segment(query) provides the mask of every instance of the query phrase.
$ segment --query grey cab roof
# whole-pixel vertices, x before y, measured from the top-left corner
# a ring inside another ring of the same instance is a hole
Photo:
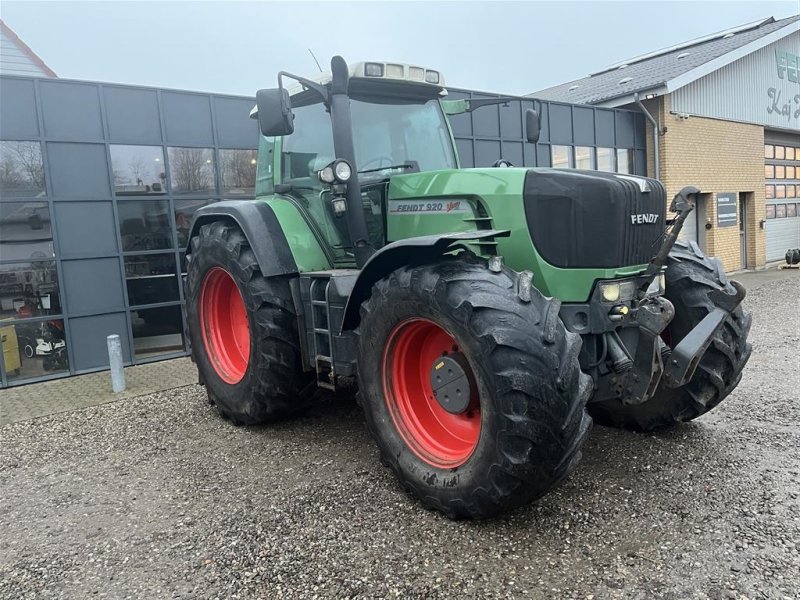
[[[777,21],[772,17],[743,25],[623,61],[583,78],[541,90],[528,95],[540,99],[582,104],[600,104],[617,105],[629,102],[634,93],[663,88],[671,82],[697,71],[699,77],[704,75],[702,67],[728,55],[738,58],[735,54],[760,40],[770,43],[773,37],[780,37],[798,29],[800,25],[800,14]],[[786,32],[779,31],[788,27]]]

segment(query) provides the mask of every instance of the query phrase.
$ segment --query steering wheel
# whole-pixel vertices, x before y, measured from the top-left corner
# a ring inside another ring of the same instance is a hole
[[[361,165],[359,170],[362,171],[370,170],[370,164],[377,163],[373,168],[375,169],[380,168],[384,160],[387,164],[386,166],[388,167],[394,164],[392,158],[387,156],[379,156],[369,160],[365,163]]]

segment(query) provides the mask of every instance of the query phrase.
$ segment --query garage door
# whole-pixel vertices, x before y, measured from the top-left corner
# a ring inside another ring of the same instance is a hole
[[[800,248],[800,136],[775,132],[765,132],[765,187],[766,209],[766,258],[768,262],[782,260],[788,248]]]
[[[766,223],[766,258],[768,262],[780,260],[784,258],[787,249],[792,248],[800,248],[800,217],[779,217],[768,219]],[[772,212],[771,208],[780,209],[775,211],[776,214],[785,214],[787,205],[768,205],[768,214]],[[794,214],[797,215],[797,204],[792,204],[794,208]]]

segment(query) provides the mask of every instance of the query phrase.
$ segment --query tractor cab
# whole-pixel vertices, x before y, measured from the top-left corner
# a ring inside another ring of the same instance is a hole
[[[260,197],[276,193],[288,195],[297,201],[317,228],[332,254],[335,266],[355,266],[353,246],[345,215],[347,204],[341,193],[347,183],[360,197],[360,209],[363,213],[367,245],[376,250],[386,243],[385,211],[389,178],[398,174],[458,168],[458,160],[448,122],[439,100],[447,94],[442,75],[437,71],[416,66],[396,63],[362,62],[348,67],[348,92],[353,154],[348,161],[337,155],[330,102],[332,77],[329,73],[311,80],[284,74],[299,81],[281,94],[291,108],[291,132],[273,128],[265,133],[280,132],[284,135],[266,136],[262,127],[256,193]],[[272,110],[271,103],[263,101],[251,111],[251,118],[259,118],[259,109]]]

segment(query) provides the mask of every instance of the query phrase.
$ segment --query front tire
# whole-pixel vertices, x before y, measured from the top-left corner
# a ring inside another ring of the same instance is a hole
[[[209,401],[216,405],[221,414],[236,424],[259,424],[293,412],[300,408],[316,387],[312,373],[303,371],[297,323],[288,277],[264,277],[246,238],[239,228],[222,220],[201,226],[198,237],[193,238],[187,260],[187,322],[192,345],[192,356],[198,367],[201,382],[206,385]]]
[[[639,405],[625,405],[618,399],[589,404],[587,408],[597,423],[639,431],[651,431],[666,428],[695,419],[714,408],[732,392],[741,379],[743,369],[751,354],[752,348],[747,339],[752,320],[749,312],[740,304],[725,321],[702,358],[692,379],[681,388],[670,388],[662,381],[651,399]],[[665,341],[673,348],[708,314],[715,308],[708,294],[715,290],[734,291],[718,259],[704,255],[695,242],[678,241],[668,256],[665,294],[675,307],[675,315],[665,332]]]
[[[498,273],[490,271],[482,260],[444,259],[439,264],[401,268],[375,284],[370,299],[363,304],[359,329],[359,389],[368,427],[378,446],[382,461],[395,473],[405,488],[422,503],[452,518],[485,518],[522,505],[546,493],[570,473],[579,461],[581,448],[592,422],[583,409],[591,390],[590,379],[579,370],[580,337],[567,332],[558,317],[559,303],[531,289],[529,303],[519,299],[517,275],[506,268]],[[471,392],[467,406],[458,414],[445,410],[433,394],[431,379],[441,356],[448,356],[462,366]]]

